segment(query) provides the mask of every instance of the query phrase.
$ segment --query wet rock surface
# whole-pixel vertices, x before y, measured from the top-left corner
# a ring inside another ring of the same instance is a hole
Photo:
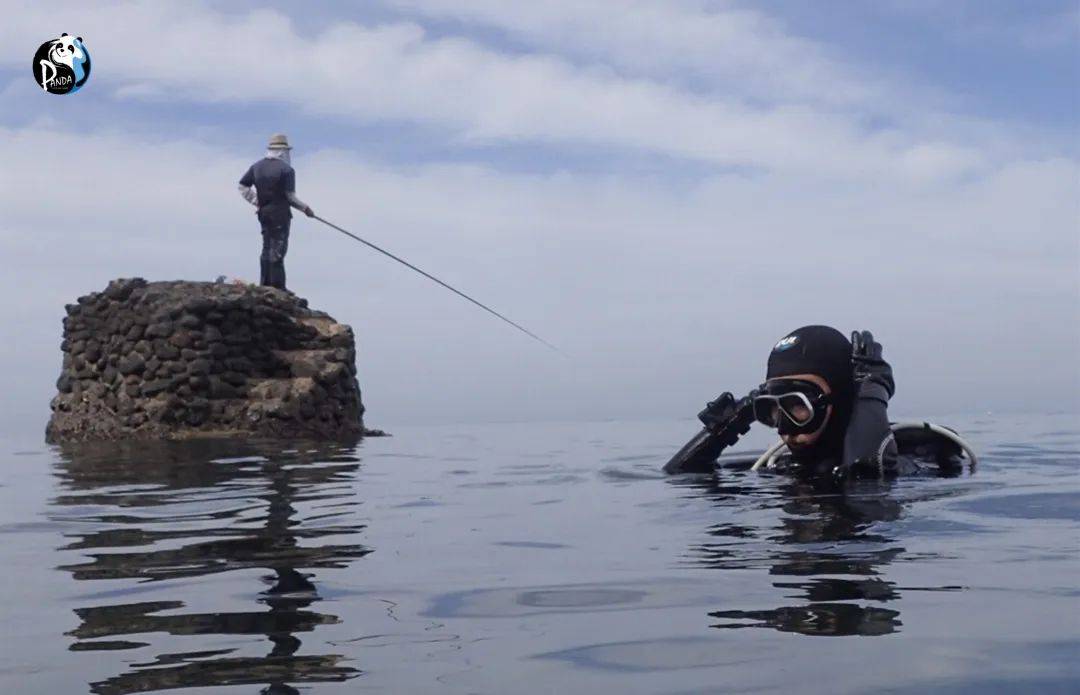
[[[356,374],[353,330],[323,312],[309,309],[306,300],[276,289],[243,285],[178,281],[157,283],[136,278],[113,280],[104,291],[83,296],[65,308],[62,368],[45,437],[51,442],[231,435],[332,438],[365,435],[361,397]]]

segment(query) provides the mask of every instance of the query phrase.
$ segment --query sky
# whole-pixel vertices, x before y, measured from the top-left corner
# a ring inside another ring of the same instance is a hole
[[[517,3],[494,0],[367,0],[359,2],[88,2],[6,3],[0,33],[0,307],[3,413],[6,427],[43,428],[59,368],[62,306],[118,277],[209,280],[219,275],[257,280],[260,237],[252,210],[236,192],[236,182],[275,131],[290,136],[299,195],[320,215],[408,259],[561,347],[555,354],[419,276],[303,216],[294,220],[287,264],[290,288],[357,332],[359,378],[371,425],[504,421],[687,418],[724,389],[743,394],[762,380],[768,351],[789,330],[812,322],[875,332],[897,376],[891,412],[908,418],[943,413],[1077,410],[1080,406],[1080,103],[1080,4],[1065,1],[893,0],[874,2],[575,0]],[[37,45],[63,32],[82,37],[92,59],[91,79],[80,92],[62,97],[41,92],[28,69]]]

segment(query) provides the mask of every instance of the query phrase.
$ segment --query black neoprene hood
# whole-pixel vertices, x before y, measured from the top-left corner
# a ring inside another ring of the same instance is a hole
[[[854,390],[851,361],[851,343],[842,333],[831,327],[820,325],[811,325],[796,329],[777,342],[768,358],[766,379],[800,374],[815,374],[824,378],[836,396],[849,396]]]
[[[817,449],[831,450],[841,446],[853,403],[855,387],[853,378],[851,356],[851,342],[835,328],[821,325],[808,325],[790,332],[776,343],[768,358],[766,379],[803,374],[812,374],[820,376],[828,383],[832,393],[833,414],[819,442]]]

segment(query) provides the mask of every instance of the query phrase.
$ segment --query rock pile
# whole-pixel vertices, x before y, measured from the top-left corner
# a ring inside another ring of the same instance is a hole
[[[152,282],[137,278],[112,281],[103,292],[88,294],[67,307],[64,322],[63,363],[46,435],[50,442],[132,438],[168,438],[209,435],[242,434],[278,437],[338,438],[363,434],[363,407],[356,378],[354,336],[350,327],[336,322],[327,314],[309,309],[306,300],[273,288],[218,283]]]

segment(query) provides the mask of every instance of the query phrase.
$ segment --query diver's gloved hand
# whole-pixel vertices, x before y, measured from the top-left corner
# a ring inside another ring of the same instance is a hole
[[[875,385],[884,389],[886,393],[885,400],[890,399],[895,392],[895,384],[890,365],[882,358],[882,345],[875,341],[871,331],[854,331],[851,337],[853,375],[858,395],[862,395],[864,391],[870,391],[879,390],[870,385]]]
[[[734,415],[734,410],[736,402],[732,392],[724,392],[714,400],[707,403],[704,409],[698,414],[698,418],[706,428],[713,429],[727,420]]]
[[[707,403],[705,408],[698,415],[699,419],[708,430],[716,432],[728,427],[736,421],[735,429],[740,435],[746,432],[753,419],[753,400],[759,392],[755,389],[742,398],[736,400],[731,392],[724,392],[714,400]]]
[[[703,430],[679,450],[662,469],[668,474],[695,473],[713,472],[717,457],[749,430],[754,420],[752,403],[757,390],[738,400],[729,392],[724,392],[716,399],[707,403],[705,408],[698,416],[704,426]]]

